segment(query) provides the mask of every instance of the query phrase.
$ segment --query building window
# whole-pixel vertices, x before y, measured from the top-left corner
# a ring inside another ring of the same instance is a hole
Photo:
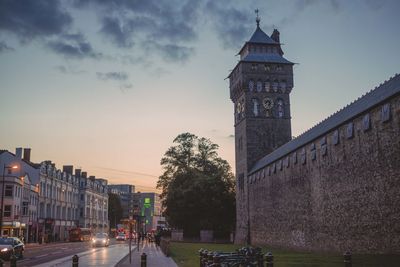
[[[10,205],[5,205],[4,208],[4,217],[11,217],[12,206]]]
[[[258,116],[259,114],[259,103],[258,99],[253,98],[252,100],[253,108],[253,112],[254,116]]]
[[[239,151],[242,151],[243,149],[243,141],[241,136],[238,141]]]
[[[22,214],[23,216],[27,216],[28,214],[28,204],[30,203],[26,202],[23,202],[22,210]]]
[[[279,118],[283,118],[284,116],[284,104],[283,100],[279,99],[277,102],[278,116]]]
[[[12,197],[13,195],[13,186],[11,185],[6,185],[5,188],[5,196],[7,196]]]
[[[349,139],[354,137],[354,127],[352,122],[350,122],[347,126],[346,133],[346,137]]]
[[[389,121],[391,117],[390,110],[390,105],[389,103],[382,105],[381,114],[381,119],[384,123],[385,122]]]
[[[367,114],[365,115],[364,116],[362,122],[364,132],[365,131],[366,131],[370,129],[371,127],[371,123],[370,116],[371,115]]]

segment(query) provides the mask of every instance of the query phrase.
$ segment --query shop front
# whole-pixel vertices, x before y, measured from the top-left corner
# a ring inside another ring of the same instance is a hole
[[[2,236],[16,237],[20,237],[23,236],[23,235],[26,230],[26,224],[18,221],[14,221],[6,222],[8,221],[4,222],[3,221],[2,232]]]

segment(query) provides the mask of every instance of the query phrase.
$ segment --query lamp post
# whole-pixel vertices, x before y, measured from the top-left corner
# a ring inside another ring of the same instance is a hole
[[[2,187],[1,200],[1,204],[0,221],[0,236],[2,236],[3,224],[3,218],[4,208],[3,210],[4,202],[4,196],[5,178],[5,170],[8,169],[18,169],[18,166],[16,165],[10,166],[6,166],[4,163],[3,165],[2,182]]]

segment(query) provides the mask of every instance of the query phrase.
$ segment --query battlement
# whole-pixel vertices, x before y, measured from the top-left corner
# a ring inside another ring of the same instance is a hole
[[[287,143],[261,159],[256,163],[249,173],[250,175],[256,172],[262,168],[286,156],[294,151],[331,131],[336,128],[350,121],[356,117],[388,99],[400,93],[400,75],[396,74],[391,78],[373,89],[364,95],[330,116],[296,138]]]

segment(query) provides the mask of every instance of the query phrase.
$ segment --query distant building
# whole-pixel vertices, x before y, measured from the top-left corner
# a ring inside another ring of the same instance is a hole
[[[129,217],[133,215],[133,196],[135,192],[135,187],[134,185],[124,184],[114,184],[108,186],[108,192],[111,193],[118,195],[120,198],[122,208],[123,212],[122,217],[124,219],[129,219]]]
[[[143,193],[137,192],[139,193],[135,193],[134,200],[134,209],[141,217],[141,224],[140,229],[146,232],[153,230],[158,230],[156,229],[165,227],[165,219],[162,215],[162,208],[160,199],[159,194],[155,193]]]
[[[107,180],[103,179],[96,179],[95,176],[91,176],[87,177],[87,173],[77,169],[75,172],[75,176],[79,178],[80,209],[79,214],[80,214],[79,225],[81,227],[87,228],[91,228],[93,232],[106,232],[109,230],[108,211],[108,191]]]

